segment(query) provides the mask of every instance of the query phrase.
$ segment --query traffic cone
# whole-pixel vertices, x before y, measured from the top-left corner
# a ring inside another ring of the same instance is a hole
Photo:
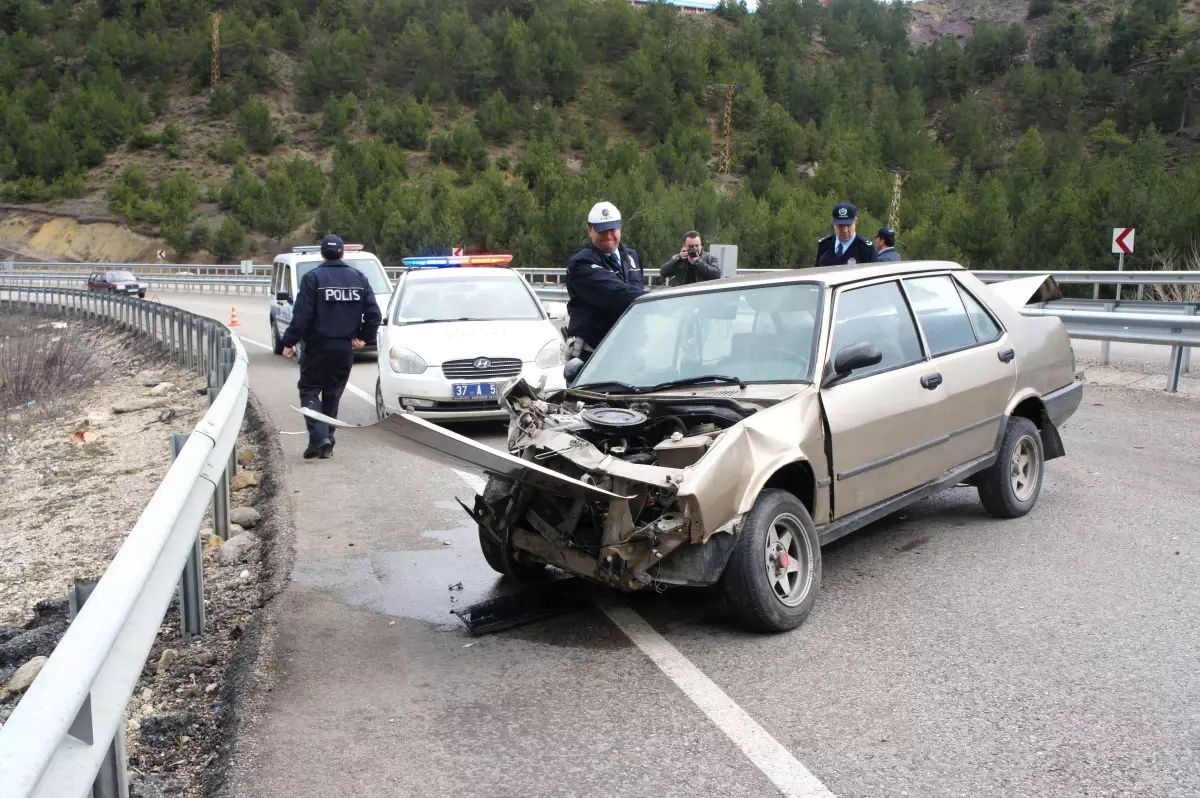
[[[237,318],[236,307],[231,307],[231,320],[228,326],[233,327],[241,326]]]

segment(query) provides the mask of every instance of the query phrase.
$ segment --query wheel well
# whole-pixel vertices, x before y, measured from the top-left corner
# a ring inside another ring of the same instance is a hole
[[[767,489],[771,488],[785,490],[797,497],[810,513],[814,512],[815,479],[810,465],[806,462],[795,462],[785,465],[772,474],[762,488]]]
[[[1018,404],[1011,414],[1014,417],[1023,417],[1032,421],[1039,430],[1044,428],[1046,417],[1045,407],[1040,398],[1034,397],[1029,397]]]

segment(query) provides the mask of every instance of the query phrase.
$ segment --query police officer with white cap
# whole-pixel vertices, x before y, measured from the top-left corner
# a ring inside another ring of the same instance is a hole
[[[621,243],[621,214],[611,202],[599,202],[593,206],[588,216],[588,232],[591,242],[575,251],[568,260],[566,278],[569,323],[566,330],[567,358],[579,358],[585,361],[630,304],[644,292],[644,278],[639,252]]]
[[[834,206],[832,217],[835,233],[819,240],[815,266],[827,266],[871,263],[875,261],[875,249],[869,240],[856,233],[856,221],[857,211],[854,205],[847,202],[841,202]]]
[[[306,273],[301,279],[291,321],[282,338],[284,356],[290,358],[297,344],[303,340],[298,388],[302,406],[332,418],[337,417],[340,400],[353,365],[353,350],[375,343],[382,315],[367,277],[343,261],[344,243],[340,237],[331,234],[322,240],[321,249],[323,263]],[[334,444],[334,433],[331,426],[305,416],[310,441],[303,455],[305,459],[331,457]]]

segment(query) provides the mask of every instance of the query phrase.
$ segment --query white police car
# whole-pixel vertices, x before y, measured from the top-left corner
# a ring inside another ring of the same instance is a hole
[[[509,418],[498,399],[499,390],[510,377],[521,375],[534,386],[545,376],[547,389],[565,387],[560,349],[562,338],[552,321],[561,315],[558,309],[552,317],[523,276],[508,268],[512,255],[478,255],[403,259],[406,269],[397,282],[380,327],[378,352],[379,372],[375,393],[377,416],[406,411],[430,420],[449,421]]]
[[[278,356],[283,353],[282,336],[292,319],[294,304],[302,277],[323,262],[319,246],[297,246],[291,252],[278,255],[274,259],[270,294],[273,299],[269,312],[273,350]],[[362,244],[344,244],[345,251],[342,260],[365,275],[371,286],[382,313],[386,308],[392,290],[392,285],[380,261],[371,253],[363,251]],[[374,355],[377,348],[368,346],[357,353]]]

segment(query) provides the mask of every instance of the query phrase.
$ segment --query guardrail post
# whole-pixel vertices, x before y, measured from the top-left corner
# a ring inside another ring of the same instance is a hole
[[[1192,347],[1186,346],[1182,348],[1182,362],[1181,369],[1182,373],[1190,373],[1190,362],[1192,351]],[[1195,316],[1197,311],[1197,304],[1190,304],[1185,311],[1185,315]]]
[[[205,624],[202,544],[198,532],[182,573],[179,588],[179,599],[181,628],[182,636],[187,637],[202,635]],[[189,433],[172,433],[171,440],[172,460],[176,459],[189,438]]]
[[[91,798],[129,798],[126,754],[124,736],[125,717],[123,712],[121,721],[106,754],[102,760],[91,790]],[[91,699],[89,694],[70,729],[70,734],[88,745],[95,745],[91,712]],[[68,591],[69,613],[72,623],[98,582],[84,580],[74,580]]]
[[[1183,360],[1182,352],[1184,348],[1182,345],[1172,346],[1166,392],[1177,393],[1181,375]]]
[[[1104,366],[1108,366],[1110,362],[1110,342],[1106,340],[1101,343],[1100,365]],[[1104,309],[1107,312],[1113,312],[1115,308],[1115,303],[1110,302],[1105,304]],[[1097,291],[1099,287],[1097,284]]]

